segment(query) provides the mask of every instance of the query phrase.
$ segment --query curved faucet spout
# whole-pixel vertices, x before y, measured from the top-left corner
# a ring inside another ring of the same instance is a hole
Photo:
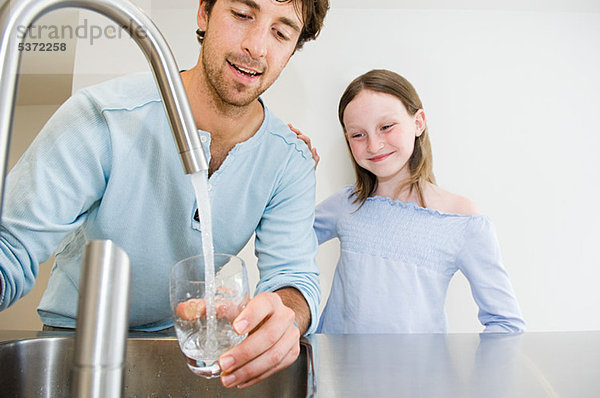
[[[18,32],[22,32],[24,27],[29,27],[36,19],[52,10],[69,7],[81,8],[95,11],[107,17],[125,28],[144,53],[150,64],[160,91],[179,151],[185,172],[190,174],[209,169],[204,151],[198,135],[194,120],[175,60],[165,40],[153,22],[138,8],[127,0],[18,0],[5,2],[0,11],[0,156],[0,212],[4,188],[8,149],[10,140],[20,58],[21,54],[18,50],[18,44],[24,40],[24,34],[19,37]]]

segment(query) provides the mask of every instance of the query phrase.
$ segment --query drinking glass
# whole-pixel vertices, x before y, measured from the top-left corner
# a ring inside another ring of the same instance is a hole
[[[219,356],[242,341],[247,335],[239,335],[233,330],[232,322],[244,308],[249,299],[247,271],[243,260],[236,256],[214,253],[214,293],[215,318],[207,320],[206,299],[209,278],[205,278],[205,256],[199,255],[182,260],[173,266],[170,276],[170,300],[175,329],[181,350],[185,356],[188,366],[193,373],[207,378],[218,377],[221,372],[218,362]]]

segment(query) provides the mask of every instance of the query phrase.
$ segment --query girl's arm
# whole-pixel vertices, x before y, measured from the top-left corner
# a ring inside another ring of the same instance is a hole
[[[485,327],[484,332],[521,332],[525,330],[525,324],[508,275],[502,263],[500,250],[495,231],[490,220],[484,216],[473,216],[467,228],[464,246],[457,259],[459,269],[463,272],[470,284],[473,297],[479,308],[478,318]]]
[[[319,245],[330,240],[331,239],[337,237],[337,225],[340,218],[348,214],[352,211],[349,202],[348,196],[352,190],[352,186],[347,186],[318,204],[315,211],[315,217],[314,228],[318,241]]]

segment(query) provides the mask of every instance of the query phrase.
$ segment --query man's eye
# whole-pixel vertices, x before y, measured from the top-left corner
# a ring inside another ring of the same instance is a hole
[[[277,38],[284,41],[288,41],[289,39],[289,37],[285,34],[279,30],[275,29],[274,30],[275,34]]]
[[[250,17],[250,16],[241,12],[236,11],[232,11],[232,13],[236,18],[241,19],[249,19]]]

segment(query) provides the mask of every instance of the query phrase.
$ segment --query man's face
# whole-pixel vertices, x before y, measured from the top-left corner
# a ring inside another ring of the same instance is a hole
[[[198,24],[201,29],[206,31],[202,47],[201,61],[209,84],[224,103],[239,106],[246,106],[258,98],[278,77],[293,53],[303,25],[296,12],[293,2],[280,3],[275,0],[216,0],[209,17],[204,10],[204,3],[200,1],[200,9],[198,13]]]

